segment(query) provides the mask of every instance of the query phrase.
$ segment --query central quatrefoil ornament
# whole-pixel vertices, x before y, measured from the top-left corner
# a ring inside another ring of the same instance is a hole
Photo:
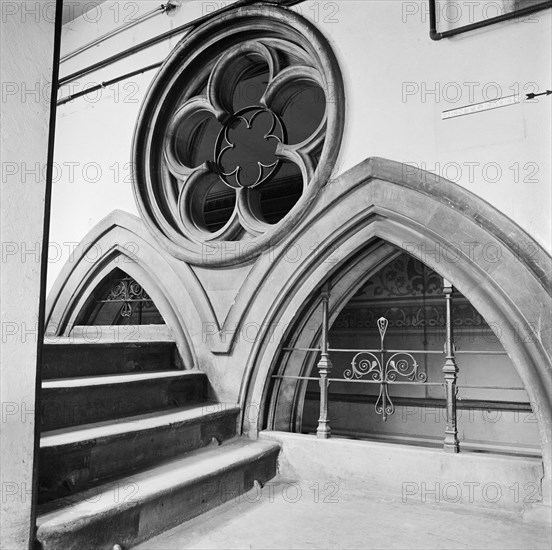
[[[293,11],[272,5],[241,6],[209,19],[186,34],[166,59],[151,83],[141,108],[135,131],[132,154],[133,188],[140,216],[161,245],[174,257],[196,265],[227,266],[249,261],[275,245],[301,223],[334,170],[342,139],[345,111],[343,83],[338,63],[328,41],[314,24]]]
[[[233,188],[254,187],[268,180],[276,170],[280,162],[276,155],[277,145],[283,143],[284,135],[282,123],[275,113],[261,106],[262,107],[250,107],[240,110],[220,132],[215,147],[215,160],[219,175],[226,184]],[[259,160],[255,164],[243,167],[240,160],[246,158],[252,144],[258,145]]]

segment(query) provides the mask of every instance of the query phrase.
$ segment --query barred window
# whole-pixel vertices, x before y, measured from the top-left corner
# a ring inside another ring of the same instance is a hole
[[[116,268],[100,283],[91,295],[82,309],[77,319],[76,325],[132,325],[165,324],[164,319],[148,294],[138,282],[120,269]]]

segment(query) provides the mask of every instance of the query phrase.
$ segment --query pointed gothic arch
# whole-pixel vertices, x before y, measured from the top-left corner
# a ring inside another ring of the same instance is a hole
[[[408,252],[452,283],[494,328],[498,339],[511,358],[525,386],[538,421],[545,473],[543,492],[545,501],[550,501],[552,404],[550,392],[552,373],[550,353],[552,340],[552,322],[548,313],[552,309],[551,282],[552,259],[541,246],[518,226],[483,200],[450,181],[403,164],[382,159],[368,159],[329,184],[322,199],[316,203],[307,219],[282,244],[271,266],[269,282],[258,289],[257,305],[251,308],[243,322],[253,318],[263,326],[249,356],[241,389],[241,402],[244,407],[243,430],[254,435],[264,426],[264,415],[271,398],[271,377],[277,368],[281,350],[287,336],[286,330],[295,324],[324,281],[355,279],[355,275],[370,273],[390,257],[390,248],[385,243]],[[334,318],[359,283],[341,283],[341,291],[332,293],[330,309]],[[304,254],[300,261],[290,264],[285,255],[292,247],[305,251],[311,250],[316,243],[316,253]],[[274,326],[283,327],[275,332]]]
[[[46,308],[46,336],[70,336],[79,314],[94,290],[116,267],[138,282],[147,292],[158,309],[175,341],[185,368],[197,367],[200,350],[202,321],[214,322],[215,318],[201,286],[185,265],[177,265],[170,256],[160,252],[159,247],[139,218],[123,211],[116,210],[103,219],[84,237],[67,262],[55,282],[48,296]]]

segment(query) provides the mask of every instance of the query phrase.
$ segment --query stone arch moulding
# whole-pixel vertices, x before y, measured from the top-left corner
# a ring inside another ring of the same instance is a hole
[[[148,90],[137,121],[132,148],[133,188],[140,215],[148,228],[166,250],[175,257],[195,265],[228,266],[252,260],[285,236],[304,216],[333,171],[342,139],[345,110],[343,83],[337,60],[327,40],[313,24],[294,12],[271,4],[239,7],[214,17],[185,36],[166,59]],[[278,197],[287,197],[280,184],[290,185],[291,179],[298,187],[298,197],[285,208],[286,214],[278,221],[269,221],[262,212],[262,185],[276,182]],[[318,103],[321,108],[309,135],[293,136],[285,125],[297,124],[288,112],[299,95],[312,93],[312,104]],[[254,144],[269,143],[275,149],[256,157],[237,157],[243,137],[230,137],[231,133],[246,125],[248,136],[260,124],[268,124]],[[214,197],[226,214],[214,225],[207,222],[205,207],[210,196]],[[260,93],[252,98],[246,92],[246,85],[259,71],[263,76]],[[257,179],[244,177],[250,168],[258,170]]]
[[[257,299],[245,316],[244,323],[255,319],[263,329],[247,353],[248,358],[240,390],[240,402],[243,408],[242,430],[254,437],[264,424],[264,414],[270,403],[271,375],[278,370],[281,349],[288,335],[284,329],[294,325],[321,285],[327,280],[340,293],[332,295],[330,306],[334,319],[353,289],[364,282],[365,276],[346,285],[347,272],[375,269],[378,262],[385,261],[385,254],[376,261],[367,259],[366,248],[383,241],[415,256],[453,284],[487,320],[512,360],[526,388],[538,421],[545,472],[543,491],[545,501],[550,502],[552,462],[551,438],[552,428],[551,364],[552,332],[551,257],[533,238],[508,218],[483,200],[457,185],[435,175],[400,163],[371,157],[350,170],[325,187],[323,194],[301,224],[280,245],[262,285],[258,287]],[[294,247],[304,251],[315,250],[291,264],[285,253]]]
[[[46,311],[46,336],[69,336],[78,314],[92,291],[117,266],[144,287],[158,308],[174,338],[185,368],[197,367],[199,347],[202,341],[201,328],[204,322],[217,323],[216,318],[203,289],[188,266],[159,251],[157,243],[148,232],[139,218],[121,210],[115,210],[98,223],[81,241],[59,274],[47,298]]]

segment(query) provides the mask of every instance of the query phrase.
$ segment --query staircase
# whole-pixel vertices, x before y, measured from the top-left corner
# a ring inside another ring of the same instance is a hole
[[[117,544],[126,549],[249,490],[257,481],[261,485],[275,475],[279,444],[269,441],[254,441],[236,436],[236,422],[239,410],[236,406],[208,401],[208,379],[202,371],[175,369],[176,348],[173,342],[111,343],[88,344],[71,342],[44,345],[43,368],[37,533],[38,547],[45,549],[112,549]]]

